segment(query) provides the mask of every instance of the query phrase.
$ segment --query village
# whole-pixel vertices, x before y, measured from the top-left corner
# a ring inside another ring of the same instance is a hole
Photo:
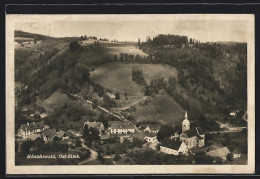
[[[22,124],[16,135],[17,152],[26,152],[24,144],[29,141],[31,145],[27,146],[27,157],[34,153],[38,154],[40,146],[44,146],[46,144],[61,144],[62,150],[59,150],[59,157],[68,155],[77,154],[77,159],[76,163],[82,165],[95,163],[99,160],[101,164],[118,164],[119,159],[123,159],[128,154],[134,151],[139,150],[143,151],[150,150],[160,153],[177,156],[179,155],[188,157],[191,156],[195,156],[198,152],[213,159],[211,164],[218,163],[232,162],[234,163],[241,157],[245,158],[246,154],[237,148],[228,149],[229,144],[224,145],[220,143],[212,142],[212,136],[224,134],[225,137],[229,138],[228,133],[244,133],[246,126],[233,126],[227,123],[225,124],[219,122],[219,131],[204,132],[200,126],[191,126],[188,116],[188,113],[186,109],[181,125],[181,129],[177,130],[174,126],[169,126],[171,131],[165,131],[165,127],[155,123],[147,124],[139,124],[135,122],[125,121],[108,121],[108,127],[104,127],[103,122],[91,121],[86,121],[79,131],[71,129],[66,131],[60,130],[59,131],[44,124],[44,119],[48,116],[45,114],[41,114],[40,117],[41,121]],[[230,117],[235,117],[238,111],[230,111]],[[125,160],[124,164],[129,164],[129,159]],[[46,152],[45,150],[44,154],[52,154],[52,152]],[[77,151],[81,151],[81,158],[77,152]],[[192,160],[192,164],[196,164],[196,161]],[[34,117],[34,114],[30,114],[30,117]],[[245,118],[246,113],[243,117]]]

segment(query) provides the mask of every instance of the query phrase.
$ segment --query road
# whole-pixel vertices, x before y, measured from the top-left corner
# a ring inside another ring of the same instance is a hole
[[[97,152],[89,148],[84,144],[84,140],[82,139],[81,138],[82,143],[82,147],[86,149],[90,150],[91,153],[89,158],[85,160],[78,163],[78,165],[82,165],[86,164],[91,161],[96,160],[98,155]]]
[[[240,132],[243,130],[241,129],[242,130],[238,130],[230,131],[229,130],[223,131],[214,131],[204,132],[210,134],[223,133],[229,133]]]

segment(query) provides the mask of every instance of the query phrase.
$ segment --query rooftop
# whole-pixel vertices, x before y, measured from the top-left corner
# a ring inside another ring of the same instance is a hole
[[[33,130],[38,129],[43,129],[44,128],[44,124],[41,120],[41,122],[35,122],[24,124],[21,125],[21,129],[24,130],[31,130],[29,131]]]
[[[223,147],[221,148],[217,148],[219,149],[212,150],[208,152],[206,152],[206,156],[207,155],[215,157],[223,157],[228,156],[226,155],[230,153],[230,152],[228,148],[227,147]]]
[[[162,145],[161,143],[162,146],[176,150],[178,150],[180,147],[182,143],[182,141],[173,139],[171,140],[167,139],[169,140],[166,140],[162,141]]]

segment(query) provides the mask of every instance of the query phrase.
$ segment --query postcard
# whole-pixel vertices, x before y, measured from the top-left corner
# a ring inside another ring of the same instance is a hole
[[[73,15],[7,14],[6,19],[6,155],[7,174],[253,174],[255,169],[255,49],[254,15],[250,14],[111,14]]]

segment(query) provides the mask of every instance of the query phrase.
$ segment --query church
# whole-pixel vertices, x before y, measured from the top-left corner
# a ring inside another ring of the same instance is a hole
[[[190,123],[188,119],[187,111],[186,110],[185,117],[185,118],[182,123],[182,132],[180,136],[180,141],[182,141],[187,145],[188,149],[190,149],[196,147],[200,147],[204,146],[205,142],[205,135],[201,128],[199,127],[197,127],[190,129]]]

